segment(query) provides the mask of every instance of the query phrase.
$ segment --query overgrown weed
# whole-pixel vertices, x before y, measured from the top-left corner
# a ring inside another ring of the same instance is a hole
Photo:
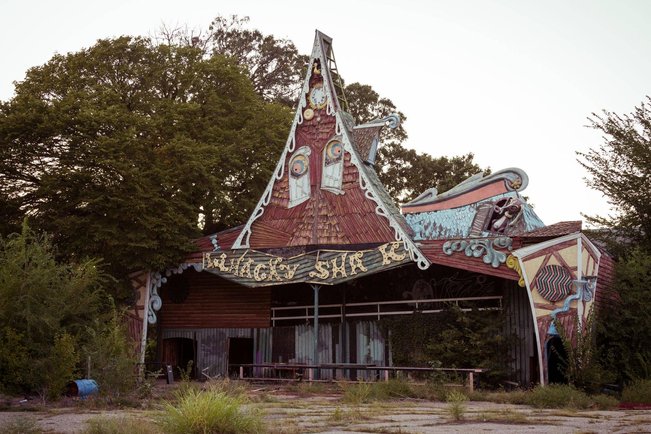
[[[88,420],[88,427],[82,432],[85,434],[161,434],[162,432],[158,426],[153,422],[143,418],[127,417],[116,418],[106,417],[97,417],[92,419]]]

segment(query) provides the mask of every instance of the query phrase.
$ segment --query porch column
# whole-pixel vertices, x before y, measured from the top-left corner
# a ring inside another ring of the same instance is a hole
[[[319,325],[319,290],[321,286],[314,284],[310,284],[314,292],[314,345],[313,360],[313,364],[318,365],[318,357]],[[319,371],[315,369],[314,379],[319,379]]]

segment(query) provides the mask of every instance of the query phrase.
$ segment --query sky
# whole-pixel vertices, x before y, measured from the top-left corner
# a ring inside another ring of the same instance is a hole
[[[13,96],[13,81],[22,81],[28,68],[46,63],[56,53],[65,54],[93,45],[96,40],[124,35],[153,35],[162,25],[206,29],[216,15],[250,16],[250,26],[273,36],[292,40],[302,54],[310,54],[316,28],[332,37],[338,69],[346,80],[370,85],[382,96],[391,99],[407,118],[404,124],[409,137],[404,145],[437,157],[474,153],[477,164],[495,171],[510,167],[522,168],[529,176],[529,186],[524,192],[545,224],[582,219],[582,214],[604,216],[613,213],[602,194],[586,186],[584,169],[577,163],[576,151],[585,152],[604,143],[601,133],[588,127],[591,115],[606,110],[620,114],[631,113],[651,91],[651,0],[429,0],[375,1],[215,0],[174,1],[126,0],[96,1],[4,0],[0,1],[0,100],[6,101]]]

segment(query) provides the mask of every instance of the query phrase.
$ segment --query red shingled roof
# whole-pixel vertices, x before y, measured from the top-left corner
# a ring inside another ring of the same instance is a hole
[[[582,228],[582,221],[563,221],[524,233],[520,235],[523,238],[550,238],[562,236],[578,232],[580,232]]]

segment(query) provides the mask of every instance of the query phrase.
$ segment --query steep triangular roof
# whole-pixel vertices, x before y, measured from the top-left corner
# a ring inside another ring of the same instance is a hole
[[[356,130],[351,116],[342,110],[336,89],[342,87],[333,78],[332,70],[336,69],[330,38],[317,30],[309,65],[299,99],[298,105],[285,147],[264,193],[233,245],[233,249],[272,249],[305,246],[336,246],[340,248],[399,241],[422,269],[430,264],[410,238],[410,229],[379,181],[369,158],[376,145],[380,127],[386,122],[374,122],[364,133]],[[356,136],[359,142],[359,152],[355,140]]]

